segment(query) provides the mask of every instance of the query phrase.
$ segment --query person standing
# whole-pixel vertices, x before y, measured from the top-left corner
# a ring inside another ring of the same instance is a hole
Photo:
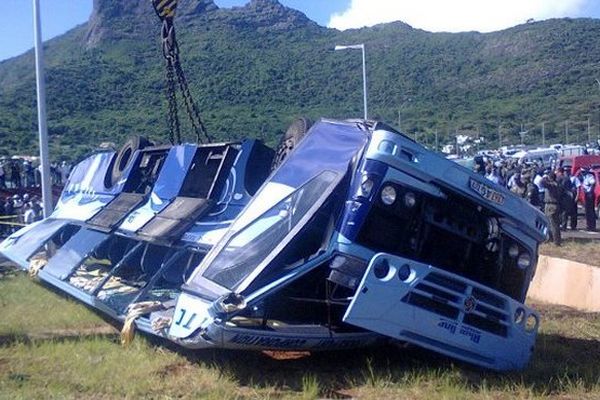
[[[490,181],[496,184],[500,184],[500,180],[496,168],[489,165],[486,169],[486,173],[485,178]]]
[[[59,169],[60,177],[60,184],[64,186],[67,183],[70,172],[70,170],[69,166],[66,161],[63,161]]]
[[[24,181],[25,187],[33,187],[34,185],[34,173],[33,168],[31,164],[28,160],[24,160],[23,165],[23,171]]]
[[[562,189],[557,182],[556,174],[551,170],[543,179],[543,186],[545,190],[545,194],[544,199],[545,207],[544,211],[550,222],[550,229],[551,239],[556,246],[561,246],[562,242],[560,227],[561,208],[560,203]]]
[[[4,221],[9,224],[13,222],[16,222],[16,218],[12,218],[15,214],[15,211],[12,197],[8,197],[6,198],[5,207],[5,216],[11,217],[11,218],[7,219]],[[5,230],[6,234],[9,234],[13,232],[13,229],[11,225],[6,225],[6,229]]]
[[[23,207],[24,210],[23,215],[23,223],[27,225],[32,224],[35,220],[35,213],[30,203],[26,203]]]
[[[4,169],[4,165],[5,165],[4,161],[0,161],[0,189],[5,189],[6,187],[6,177]]]
[[[561,221],[561,229],[566,231],[570,221],[570,226],[571,230],[575,230],[577,226],[577,184],[578,180],[573,178],[570,173],[570,167],[564,167],[558,181],[559,185],[563,188],[563,199]]]
[[[570,178],[573,197],[571,221],[571,229],[576,231],[578,220],[577,222],[578,216],[578,194],[580,189],[581,183],[579,179],[575,176],[571,175],[571,172],[569,168],[569,174]]]
[[[32,209],[35,215],[34,219],[36,220],[34,221],[38,221],[43,219],[43,212],[41,204],[39,200],[35,195],[31,202],[32,206]]]
[[[12,183],[14,188],[21,188],[21,170],[19,165],[17,161],[12,161],[11,164],[11,177]]]
[[[542,205],[540,199],[538,187],[534,184],[531,179],[531,175],[527,174],[522,175],[522,178],[526,187],[525,196],[526,200],[535,208],[540,209]]]
[[[593,173],[589,169],[585,168],[582,171],[582,189],[584,193],[584,197],[585,213],[587,230],[595,233],[596,229],[595,201],[595,191],[596,181]]]
[[[512,183],[510,189],[511,192],[515,194],[519,197],[522,198],[526,198],[527,196],[527,187],[524,181],[521,177],[520,173],[516,172],[512,177]]]
[[[5,203],[4,199],[0,197],[0,237],[3,237],[7,229],[5,229],[7,226],[3,224],[6,222],[5,215],[6,217]]]

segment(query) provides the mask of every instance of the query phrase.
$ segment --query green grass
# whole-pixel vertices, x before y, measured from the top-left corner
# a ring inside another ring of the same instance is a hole
[[[0,328],[0,335],[41,335],[48,331],[60,330],[91,329],[105,325],[101,319],[94,314],[89,312],[85,307],[72,301],[58,301],[58,296],[40,285],[32,285],[26,275],[20,274],[8,279],[4,279],[0,285],[0,305],[1,309]]]
[[[535,353],[530,366],[521,373],[499,374],[481,370],[413,347],[404,348],[389,346],[360,350],[293,355],[274,358],[259,352],[225,351],[173,352],[138,335],[129,349],[120,347],[117,333],[112,333],[100,319],[83,307],[43,288],[21,275],[0,277],[0,297],[2,304],[0,315],[0,399],[34,399],[38,398],[101,399],[139,398],[160,399],[182,398],[201,399],[305,399],[328,398],[401,399],[544,399],[550,398],[571,399],[600,398],[600,316],[557,307],[535,306],[542,314],[542,325]]]

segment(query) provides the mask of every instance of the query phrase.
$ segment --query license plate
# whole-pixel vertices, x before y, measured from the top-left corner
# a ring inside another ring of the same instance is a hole
[[[503,205],[505,201],[505,196],[498,191],[489,186],[486,185],[473,179],[470,179],[470,188],[479,194],[479,195],[487,200],[500,205]]]

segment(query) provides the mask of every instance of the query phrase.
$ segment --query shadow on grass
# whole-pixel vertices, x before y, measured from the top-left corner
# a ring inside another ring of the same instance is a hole
[[[16,276],[20,271],[14,264],[8,261],[0,256],[0,280]]]
[[[390,345],[358,350],[314,353],[298,359],[278,360],[259,352],[221,350],[179,351],[193,364],[208,364],[234,379],[244,386],[273,387],[285,388],[295,391],[302,391],[306,376],[311,375],[317,378],[323,395],[335,398],[345,398],[348,390],[365,385],[375,387],[383,385],[411,385],[411,380],[426,381],[447,377],[453,385],[464,387],[474,392],[515,388],[530,390],[539,395],[558,394],[566,393],[575,386],[585,390],[598,390],[600,373],[600,343],[594,340],[567,338],[557,335],[540,334],[538,338],[537,347],[531,362],[524,371],[503,374],[480,369],[413,346],[402,348]]]

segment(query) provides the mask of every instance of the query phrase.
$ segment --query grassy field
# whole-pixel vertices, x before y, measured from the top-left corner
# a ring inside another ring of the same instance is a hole
[[[560,308],[536,305],[543,318],[534,358],[526,372],[503,375],[479,370],[413,347],[399,348],[391,346],[356,351],[278,355],[253,352],[224,351],[174,352],[138,336],[130,347],[125,349],[120,346],[117,333],[84,307],[65,299],[30,281],[25,275],[3,272],[0,277],[0,399],[70,398],[75,399],[110,399],[133,398],[167,399],[175,398],[238,399],[270,398],[274,399],[356,398],[373,399],[502,399],[523,398],[600,399],[600,316]]]
[[[586,264],[600,267],[600,240],[589,241],[571,240],[565,240],[559,248],[551,243],[546,243],[541,246],[539,254],[571,260]]]

